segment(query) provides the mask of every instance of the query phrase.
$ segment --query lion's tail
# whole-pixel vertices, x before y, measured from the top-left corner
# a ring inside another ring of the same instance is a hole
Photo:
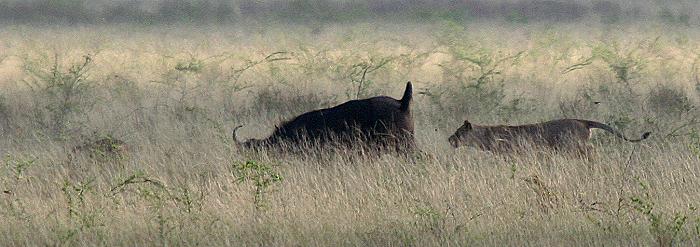
[[[622,134],[622,133],[608,125],[599,122],[584,120],[579,120],[586,124],[587,128],[591,129],[592,128],[596,128],[605,130],[611,133],[620,138],[630,142],[639,142],[643,140],[648,138],[650,136],[651,132],[646,132],[638,139],[629,139]]]

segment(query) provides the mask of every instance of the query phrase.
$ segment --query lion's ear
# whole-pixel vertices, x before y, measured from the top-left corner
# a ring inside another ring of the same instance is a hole
[[[465,120],[464,122],[464,126],[467,127],[465,128],[469,130],[473,128],[472,127],[471,123],[467,120]]]

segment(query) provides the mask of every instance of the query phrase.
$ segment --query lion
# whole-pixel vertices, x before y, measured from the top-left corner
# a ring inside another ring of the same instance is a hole
[[[586,142],[591,138],[591,133],[590,129],[596,128],[605,130],[626,141],[631,142],[639,142],[649,137],[652,132],[646,132],[638,139],[630,139],[626,137],[620,132],[605,124],[595,121],[576,119],[559,119],[540,123],[515,126],[507,126],[503,125],[493,126],[480,126],[471,124],[467,119],[464,123],[448,140],[455,149],[461,146],[468,146],[477,148],[482,150],[498,152],[508,151],[512,151],[519,145],[527,143],[538,147],[542,147],[556,150],[577,152],[583,155],[587,155],[589,151]]]
[[[120,159],[125,158],[129,150],[129,145],[125,142],[109,135],[106,137],[99,138],[95,140],[90,140],[86,141],[81,144],[74,147],[71,149],[73,155],[80,153],[84,153],[88,154],[92,158],[115,158]]]

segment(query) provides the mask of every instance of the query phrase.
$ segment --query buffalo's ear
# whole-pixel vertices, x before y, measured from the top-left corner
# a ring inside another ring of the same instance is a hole
[[[472,127],[471,123],[467,120],[464,121],[464,126],[467,130],[471,130],[472,128]]]

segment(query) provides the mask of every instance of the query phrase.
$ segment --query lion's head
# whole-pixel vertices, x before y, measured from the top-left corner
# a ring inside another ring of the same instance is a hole
[[[463,125],[457,129],[455,133],[451,136],[448,139],[452,147],[456,148],[462,146],[476,147],[477,148],[481,147],[485,144],[483,138],[483,134],[481,130],[473,127],[471,123],[467,120],[465,120]]]

